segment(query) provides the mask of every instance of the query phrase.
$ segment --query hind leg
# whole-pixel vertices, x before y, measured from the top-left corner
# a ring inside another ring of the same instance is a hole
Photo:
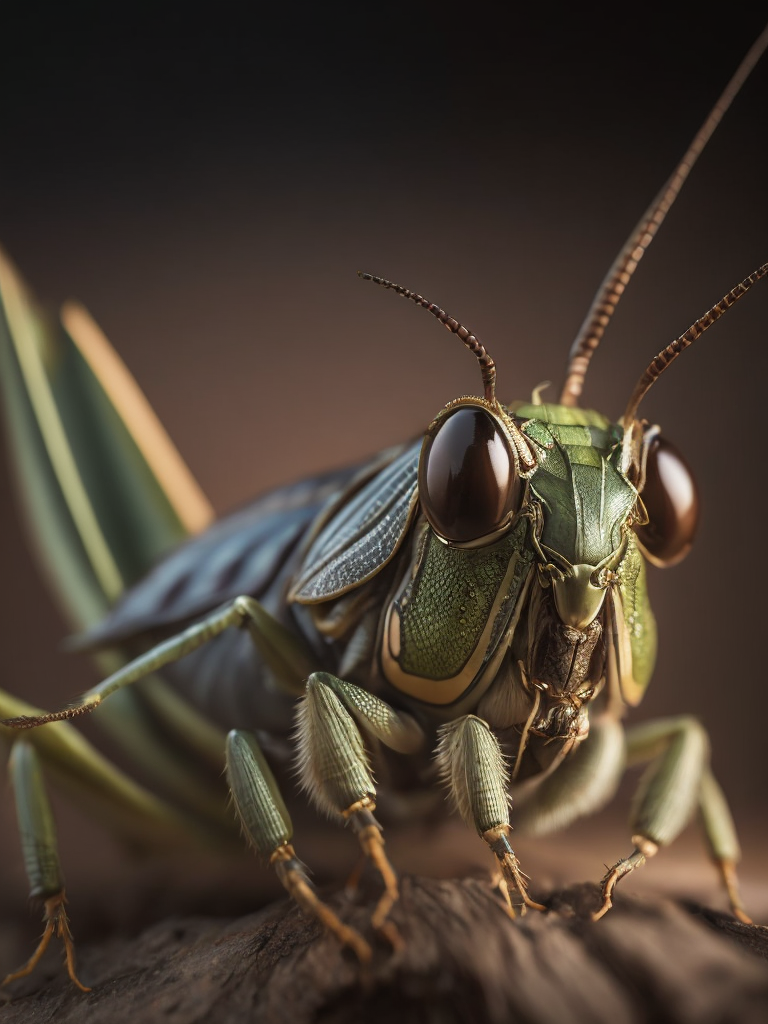
[[[13,746],[9,763],[9,771],[12,782],[25,867],[30,886],[30,899],[44,901],[44,931],[36,950],[24,965],[4,978],[2,985],[32,974],[55,934],[63,943],[68,974],[76,986],[85,992],[91,991],[76,976],[74,946],[65,907],[66,901],[63,876],[59,859],[56,833],[53,817],[43,781],[43,772],[39,757],[32,744],[19,740]]]

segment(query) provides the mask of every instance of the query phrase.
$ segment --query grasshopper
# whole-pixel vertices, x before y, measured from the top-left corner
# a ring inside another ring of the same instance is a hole
[[[533,898],[511,839],[513,822],[539,835],[598,809],[612,796],[628,762],[649,762],[632,812],[631,847],[604,876],[596,920],[611,907],[617,882],[675,839],[698,807],[735,916],[748,921],[737,886],[738,838],[724,797],[708,765],[708,739],[693,717],[659,720],[625,730],[621,719],[642,699],[655,665],[656,629],[645,586],[645,563],[670,566],[685,556],[694,538],[699,504],[691,471],[659,429],[638,416],[641,399],[669,364],[768,272],[767,263],[748,276],[651,361],[617,422],[578,405],[587,368],[622,292],[699,154],[768,41],[767,29],[745,59],[685,155],[611,267],[573,345],[560,401],[501,402],[496,395],[496,362],[474,334],[425,297],[377,276],[360,275],[426,308],[478,359],[483,394],[456,398],[437,414],[419,440],[383,452],[367,463],[281,488],[213,526],[205,501],[98,329],[79,307],[66,307],[60,327],[46,325],[9,262],[0,264],[2,371],[29,505],[59,588],[108,676],[71,705],[50,714],[2,693],[0,707],[31,894],[44,902],[45,932],[31,959],[5,982],[32,972],[54,934],[64,943],[69,976],[79,988],[54,826],[44,783],[49,774],[129,837],[149,834],[157,845],[228,833],[214,794],[197,784],[196,762],[223,758],[239,827],[294,898],[365,962],[371,955],[370,940],[345,924],[317,895],[295,850],[285,793],[295,763],[312,804],[352,830],[382,884],[371,927],[393,938],[388,918],[399,891],[380,826],[390,804],[447,787],[459,814],[495,855],[508,912],[547,909]],[[170,803],[136,784],[88,745],[70,721],[104,705],[98,715],[128,742],[144,766],[181,780]],[[171,774],[166,749],[140,723],[149,719],[181,741]]]

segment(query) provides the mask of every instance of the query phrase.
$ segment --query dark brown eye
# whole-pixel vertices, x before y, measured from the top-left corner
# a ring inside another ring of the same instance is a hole
[[[419,495],[426,517],[434,529],[443,539],[461,544],[477,540],[495,532],[518,506],[520,487],[511,450],[502,425],[487,411],[479,406],[462,406],[444,416],[424,441],[419,466]]]
[[[691,470],[674,446],[659,435],[651,443],[647,460],[645,482],[641,496],[649,517],[649,523],[635,528],[639,540],[655,564],[668,567],[682,560],[690,549],[697,527],[700,507],[698,491]]]

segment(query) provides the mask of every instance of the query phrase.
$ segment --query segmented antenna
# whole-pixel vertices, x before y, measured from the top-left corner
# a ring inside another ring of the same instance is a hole
[[[497,404],[495,394],[496,370],[494,361],[477,337],[442,309],[419,294],[381,277],[358,271],[358,276],[389,289],[425,308],[437,318],[449,331],[458,336],[464,344],[476,357],[480,365],[485,399],[494,406]]]
[[[655,356],[637,383],[622,418],[625,433],[624,438],[625,446],[624,458],[628,461],[630,454],[628,450],[634,421],[641,401],[653,384],[677,357],[683,351],[695,341],[731,307],[759,280],[768,274],[767,262],[738,284],[681,335]]]
[[[768,46],[768,25],[746,55],[671,176],[645,212],[611,267],[597,292],[587,315],[571,347],[567,375],[560,399],[561,405],[577,406],[591,357],[598,346],[617,304],[637,266],[681,189],[689,173],[742,85]]]

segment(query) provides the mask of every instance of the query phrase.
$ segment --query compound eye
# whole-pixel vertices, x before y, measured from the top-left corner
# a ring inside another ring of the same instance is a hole
[[[698,522],[700,505],[698,492],[691,470],[675,447],[660,435],[651,442],[647,458],[645,482],[641,495],[650,522],[635,527],[637,537],[653,563],[664,567],[672,565],[683,559],[692,545]]]
[[[499,530],[519,505],[521,483],[516,472],[511,448],[502,424],[481,406],[462,406],[440,418],[432,430],[425,436],[419,464],[419,496],[427,519],[438,535],[449,542],[460,544],[479,540]]]

